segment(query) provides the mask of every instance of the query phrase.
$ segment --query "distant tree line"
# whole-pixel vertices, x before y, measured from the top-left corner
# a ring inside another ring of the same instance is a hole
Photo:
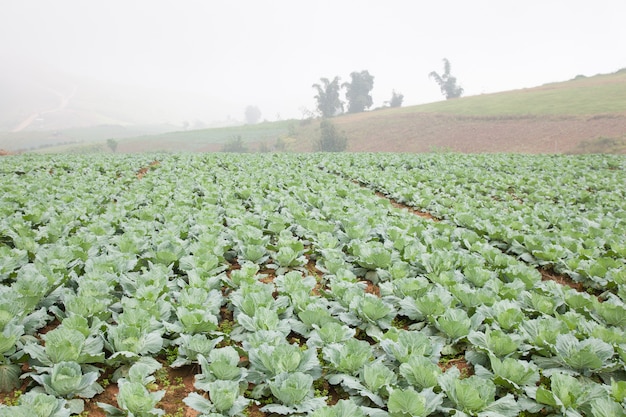
[[[311,86],[317,91],[315,98],[317,102],[317,112],[324,118],[329,118],[344,113],[345,104],[340,97],[342,88],[346,90],[345,94],[347,101],[348,113],[358,113],[370,108],[373,103],[371,94],[374,84],[374,77],[366,70],[359,72],[355,71],[350,74],[351,82],[340,83],[340,77],[336,76],[331,80],[327,78],[320,78],[321,83],[316,83]]]
[[[355,113],[362,112],[370,108],[373,103],[371,92],[374,85],[374,77],[366,70],[361,71],[355,71],[350,74],[351,81],[342,83],[340,77],[336,76],[332,79],[321,77],[319,82],[312,85],[316,92],[315,98],[317,107],[317,113],[323,118],[330,118],[344,113],[347,104],[347,113]],[[444,57],[444,71],[440,74],[435,71],[430,72],[429,76],[438,84],[442,93],[447,99],[458,98],[463,94],[464,90],[458,83],[456,78],[451,73],[451,65],[448,59]],[[391,99],[384,103],[390,107],[401,107],[404,98],[403,94],[393,90]],[[342,100],[341,93],[344,88],[347,103]]]

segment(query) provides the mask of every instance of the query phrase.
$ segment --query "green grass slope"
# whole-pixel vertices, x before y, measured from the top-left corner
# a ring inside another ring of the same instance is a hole
[[[405,111],[436,112],[451,114],[482,116],[509,115],[584,115],[610,113],[626,113],[626,68],[615,73],[590,77],[579,76],[569,81],[548,84],[538,87],[492,94],[474,96],[422,105],[404,109]]]

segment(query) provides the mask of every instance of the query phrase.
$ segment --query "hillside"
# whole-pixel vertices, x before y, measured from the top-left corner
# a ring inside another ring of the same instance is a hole
[[[155,134],[179,129],[183,126],[207,126],[203,122],[209,121],[211,112],[224,107],[227,103],[202,94],[178,92],[114,84],[68,74],[22,62],[7,62],[0,69],[0,148],[12,150],[28,150],[55,145],[80,143],[88,147],[92,142],[116,138]]]
[[[332,119],[337,128],[349,138],[349,151],[426,152],[435,151],[551,153],[590,153],[601,152],[626,153],[626,69],[615,73],[590,77],[579,76],[572,80],[519,90],[475,96],[409,107],[381,109],[357,114],[339,116]],[[250,150],[273,149],[307,152],[312,151],[319,132],[319,120],[292,120],[235,127],[177,132],[119,140],[118,152],[161,151],[219,151],[225,142],[240,136]],[[50,151],[82,151],[73,145],[60,148],[50,148]]]
[[[446,150],[465,152],[513,152],[536,153],[609,152],[624,152],[626,148],[626,70],[614,74],[580,77],[569,81],[549,84],[534,88],[470,97],[398,109],[386,109],[334,118],[335,125],[349,137],[349,151],[424,152]],[[306,150],[306,145],[316,137],[316,125],[303,130],[304,143],[298,142],[297,150]]]

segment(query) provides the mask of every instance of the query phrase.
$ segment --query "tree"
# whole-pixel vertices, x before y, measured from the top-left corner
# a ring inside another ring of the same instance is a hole
[[[245,119],[247,124],[255,124],[259,121],[261,117],[261,113],[260,109],[256,106],[255,106],[250,105],[246,107],[245,112]]]
[[[429,77],[433,78],[440,88],[442,93],[447,99],[458,98],[463,94],[464,90],[463,88],[457,85],[457,79],[450,74],[451,68],[450,62],[445,58],[443,59],[444,65],[444,73],[440,75],[437,72],[433,71],[429,74]]]
[[[113,153],[115,153],[118,145],[117,141],[114,139],[108,139],[107,141],[107,145]]]
[[[340,99],[339,95],[340,89],[340,79],[337,75],[332,81],[326,78],[320,78],[322,84],[317,83],[312,85],[317,91],[315,98],[317,101],[317,109],[324,118],[332,117],[343,112],[343,103]]]
[[[392,90],[392,96],[389,102],[389,106],[392,107],[401,107],[404,98],[403,94],[399,93],[398,93],[394,90]]]
[[[335,126],[327,119],[323,119],[320,124],[320,138],[316,145],[316,150],[323,152],[339,152],[344,151],[347,147],[347,138],[336,130]]]
[[[345,82],[342,86],[346,88],[346,97],[348,101],[348,113],[355,113],[362,112],[372,106],[373,100],[370,93],[373,88],[374,82],[374,77],[366,70],[359,72],[353,72],[350,74],[352,81],[349,83]]]

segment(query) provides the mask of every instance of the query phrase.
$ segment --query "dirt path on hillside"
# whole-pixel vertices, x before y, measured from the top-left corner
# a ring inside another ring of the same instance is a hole
[[[66,109],[69,102],[74,96],[77,90],[77,86],[74,86],[69,94],[66,94],[54,89],[46,88],[46,90],[57,96],[59,99],[59,105],[54,108],[36,113],[32,114],[17,125],[11,132],[19,132],[25,129],[31,125],[35,120],[45,114],[47,114],[62,111]]]

